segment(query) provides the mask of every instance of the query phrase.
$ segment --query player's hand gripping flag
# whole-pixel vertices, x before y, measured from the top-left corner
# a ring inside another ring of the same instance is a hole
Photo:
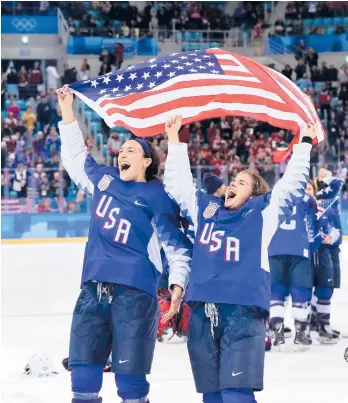
[[[172,54],[155,58],[93,79],[72,84],[69,89],[101,116],[110,127],[121,126],[128,129],[138,137],[149,137],[163,132],[165,121],[172,115],[182,115],[184,125],[195,121],[224,116],[243,116],[267,122],[274,126],[293,131],[295,135],[288,149],[275,152],[274,161],[279,162],[291,152],[292,145],[300,141],[300,129],[310,122],[318,124],[318,136],[313,143],[323,141],[325,133],[311,99],[305,94],[291,81],[281,74],[246,57],[219,49],[214,49]]]

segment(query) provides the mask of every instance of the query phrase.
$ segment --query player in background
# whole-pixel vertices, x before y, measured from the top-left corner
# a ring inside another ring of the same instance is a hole
[[[335,188],[335,192],[330,195],[332,196],[330,203],[326,203],[326,208],[320,208],[319,213],[320,219],[318,220],[321,226],[321,241],[317,242],[313,251],[314,290],[312,298],[310,320],[311,330],[318,331],[319,341],[323,344],[331,344],[338,342],[339,332],[332,329],[330,325],[331,313],[331,299],[333,294],[334,288],[339,288],[340,284],[340,268],[339,261],[335,263],[335,259],[338,255],[335,250],[332,258],[332,249],[336,249],[342,243],[342,237],[340,219],[335,207],[336,199],[338,193],[342,187],[338,184]],[[309,181],[307,185],[307,193],[316,196],[316,183]],[[331,194],[329,190],[326,194]]]
[[[290,215],[294,205],[302,199],[309,171],[309,163],[312,140],[316,134],[314,125],[309,125],[304,130],[301,144],[295,145],[293,154],[284,175],[270,193],[268,185],[261,176],[247,170],[239,173],[226,190],[225,201],[198,191],[193,182],[186,144],[180,143],[178,135],[182,119],[176,116],[167,120],[168,150],[164,178],[165,188],[181,207],[183,213],[187,212],[192,219],[196,235],[193,251],[191,273],[187,299],[191,308],[188,338],[188,349],[197,392],[203,394],[203,403],[255,403],[254,391],[263,389],[265,321],[269,314],[270,294],[270,279],[268,255],[268,246],[277,228]]]
[[[118,393],[124,403],[148,403],[149,384],[145,376],[150,372],[156,340],[158,320],[157,281],[162,269],[159,249],[164,248],[169,264],[169,284],[172,291],[172,303],[166,318],[173,316],[178,309],[183,291],[187,286],[192,245],[182,231],[178,206],[166,195],[162,183],[155,179],[158,168],[158,157],[148,141],[139,139],[129,140],[121,148],[118,159],[118,168],[98,164],[87,152],[82,134],[73,112],[73,97],[66,86],[57,91],[63,120],[59,124],[62,146],[62,161],[71,178],[86,192],[92,194],[92,212],[88,240],[86,245],[81,284],[81,292],[74,309],[70,339],[69,364],[72,368],[71,378],[74,403],[99,403],[103,401],[99,395],[103,379],[103,370],[112,351],[112,365]]]
[[[285,342],[284,329],[285,301],[288,295],[291,295],[292,305],[292,314],[294,321],[296,331],[294,340],[295,350],[306,350],[312,342],[307,336],[306,332],[308,320],[308,311],[312,297],[313,277],[310,256],[310,239],[316,231],[316,221],[317,205],[314,198],[306,194],[303,198],[293,209],[292,215],[286,222],[282,223],[273,238],[268,249],[272,284],[271,293],[270,326],[274,333],[274,346],[282,349]]]
[[[203,181],[204,187],[207,193],[208,194],[224,199],[226,190],[226,186],[221,178],[213,174],[207,173],[205,173],[203,177]]]

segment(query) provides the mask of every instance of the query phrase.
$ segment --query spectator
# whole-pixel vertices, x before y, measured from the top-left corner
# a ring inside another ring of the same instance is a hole
[[[24,133],[23,138],[24,143],[23,148],[24,152],[27,151],[31,151],[33,150],[33,146],[35,139],[33,135],[33,129],[30,129],[30,128]]]
[[[24,123],[24,127],[27,129],[35,129],[36,121],[37,117],[33,112],[31,107],[29,105],[26,109],[26,112],[23,113],[22,119]]]
[[[48,176],[44,173],[41,178],[41,181],[39,185],[39,196],[42,197],[52,197],[53,195],[51,191],[51,184]]]
[[[121,68],[122,64],[124,60],[124,48],[122,44],[121,43],[117,43],[116,45],[115,52],[115,62],[116,70],[122,69]]]
[[[288,63],[282,71],[282,74],[288,78],[288,79],[292,80],[292,76],[293,70],[289,64]]]
[[[36,85],[42,84],[43,82],[43,76],[41,71],[39,62],[36,61],[34,64],[33,68],[30,73],[29,76],[29,84]]]
[[[121,146],[121,142],[117,133],[114,132],[109,138],[107,144],[108,151],[110,156],[112,165],[115,165]]]
[[[335,34],[340,35],[345,33],[345,30],[343,26],[338,26],[335,31]]]
[[[308,49],[306,53],[306,57],[305,59],[308,64],[309,68],[316,67],[318,66],[318,61],[319,57],[317,53],[316,51],[315,53],[314,47],[313,49],[312,47]]]
[[[113,63],[112,56],[109,52],[108,50],[103,50],[100,55],[99,60],[102,64],[102,67],[105,63],[108,67],[109,71],[111,71],[111,64]]]
[[[51,156],[55,155],[61,151],[61,143],[60,139],[57,134],[56,128],[51,126],[49,136],[47,137],[46,144],[46,152],[47,152],[49,156]],[[59,161],[59,156],[58,158],[58,163]]]
[[[20,198],[26,198],[27,194],[27,189],[28,175],[27,171],[22,163],[19,163],[17,167],[14,172],[13,183],[13,190],[17,193],[17,197]]]
[[[75,201],[70,201],[67,205],[65,211],[65,212],[69,214],[73,214],[78,212],[78,209],[76,204]]]
[[[56,92],[53,88],[50,88],[49,91],[47,98],[47,102],[51,109],[52,113],[52,118],[56,117],[54,116],[57,110],[58,106],[58,98]]]
[[[342,86],[341,90],[339,94],[339,100],[341,100],[343,105],[343,106],[347,107],[348,105],[348,91],[346,86]]]
[[[42,196],[46,198],[41,199],[38,206],[37,207],[37,212],[40,213],[47,213],[52,211],[51,207],[50,206],[51,202],[50,199],[44,196]],[[44,193],[47,193],[45,190]],[[47,177],[46,178],[47,180]]]
[[[305,73],[303,76],[303,77],[296,81],[296,85],[303,91],[304,91],[309,88],[312,88],[312,83],[310,79],[309,79],[307,74]]]
[[[329,69],[328,70],[328,81],[334,82],[338,80],[338,69],[336,69],[334,65],[330,65]]]
[[[111,72],[112,71],[111,69],[111,65],[109,65],[105,63],[104,62],[101,66],[100,70],[98,74],[100,76],[104,75]]]
[[[299,45],[295,50],[294,54],[296,61],[305,60],[306,53],[306,49],[305,42],[304,40],[300,40]]]
[[[327,67],[326,62],[322,62],[321,64],[320,75],[321,81],[325,82],[329,81],[329,69]]]
[[[313,66],[310,71],[311,71],[311,81],[314,82],[320,82],[321,80],[320,72],[318,68],[315,66]]]
[[[43,130],[44,126],[48,125],[50,123],[52,116],[52,110],[50,105],[47,101],[46,97],[44,96],[40,98],[42,99],[41,100],[37,107],[37,119],[40,125],[40,130]]]
[[[346,63],[342,65],[338,72],[338,80],[341,86],[348,86],[348,64]]]
[[[78,81],[82,81],[90,79],[90,72],[88,68],[86,67],[90,65],[87,65],[84,61],[81,66],[81,68],[77,73],[77,79]]]
[[[19,75],[17,73],[15,68],[13,67],[12,66],[8,74],[7,75],[7,84],[18,84],[19,82]]]
[[[25,67],[26,66],[22,66],[19,72],[19,94],[20,98],[27,98],[27,94],[28,78],[28,73]]]
[[[300,59],[298,63],[298,64],[295,69],[296,77],[296,81],[303,78],[303,77],[306,72],[306,65],[304,63],[303,59]]]
[[[18,119],[19,117],[20,112],[20,108],[19,108],[15,99],[11,99],[11,104],[7,109],[7,113],[9,113],[11,112],[15,119]]]
[[[71,84],[77,81],[77,71],[75,67],[69,68],[69,67],[66,63],[64,66],[64,70],[63,75],[61,78],[62,85]],[[53,88],[55,87],[51,87],[49,88]]]
[[[59,198],[62,198],[67,196],[67,191],[65,178],[64,180],[59,172],[58,171],[53,173],[53,181],[51,187],[51,191],[53,195]]]
[[[53,65],[49,65],[46,69],[47,89],[51,89],[51,88],[55,90],[58,88],[58,81],[60,78],[60,77],[55,66]]]
[[[319,99],[321,114],[324,119],[325,117],[325,110],[326,112],[326,117],[330,122],[331,117],[331,113],[330,115],[331,109],[331,104],[332,96],[329,92],[327,88],[323,88],[323,89],[319,95]]]
[[[6,119],[5,117],[5,124],[7,124],[10,130],[12,130],[16,129],[18,122],[16,118],[14,117],[13,112],[8,112],[8,115]]]
[[[37,103],[34,97],[30,97],[26,103],[26,107],[30,106],[32,109],[33,113],[37,114],[36,113],[37,109]]]

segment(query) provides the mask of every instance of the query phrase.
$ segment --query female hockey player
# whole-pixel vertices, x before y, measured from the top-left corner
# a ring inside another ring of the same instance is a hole
[[[213,196],[199,192],[194,185],[187,153],[187,145],[179,142],[178,131],[181,125],[181,117],[172,117],[166,123],[169,145],[164,178],[165,188],[181,207],[183,214],[188,213],[193,220],[196,236],[193,250],[191,274],[187,297],[191,310],[188,334],[188,348],[197,391],[203,394],[203,403],[255,403],[254,390],[263,390],[263,373],[265,349],[265,318],[269,313],[270,291],[270,278],[267,248],[278,225],[285,221],[295,203],[302,199],[308,175],[311,146],[312,140],[316,133],[313,125],[308,125],[304,131],[302,143],[294,146],[294,152],[283,177],[275,186],[272,192],[268,192],[268,185],[259,175],[247,170],[239,173],[226,190],[225,202]]]
[[[154,179],[158,166],[158,158],[154,150],[147,141],[139,139],[129,140],[121,148],[118,159],[118,168],[100,165],[87,153],[82,133],[74,116],[72,107],[73,97],[66,86],[57,91],[63,120],[59,124],[62,147],[62,162],[71,177],[84,191],[92,194],[92,213],[88,240],[85,252],[80,295],[74,308],[70,340],[69,363],[72,367],[72,379],[73,403],[101,403],[99,392],[102,386],[103,370],[112,350],[112,366],[119,395],[124,403],[148,403],[149,384],[145,376],[150,372],[156,339],[158,317],[157,280],[162,270],[160,250],[163,245],[169,263],[169,284],[173,294],[171,305],[167,318],[175,314],[180,304],[181,296],[187,285],[192,244],[181,230],[179,209],[164,191],[163,184]]]
[[[331,311],[331,299],[335,288],[340,288],[340,282],[339,246],[342,241],[341,227],[337,203],[340,191],[344,181],[330,176],[330,182],[333,182],[332,188],[322,194],[329,195],[329,199],[318,200],[318,205],[322,204],[326,207],[320,207],[319,212],[320,217],[319,221],[321,228],[321,234],[319,234],[318,241],[314,243],[313,254],[314,292],[313,291],[310,319],[310,329],[318,332],[319,342],[323,344],[337,344],[340,333],[330,327]],[[307,193],[320,199],[321,194],[317,193],[317,187],[315,182],[309,181],[307,184]],[[324,175],[320,180],[325,178]]]
[[[271,284],[270,327],[274,334],[274,346],[279,350],[283,349],[285,342],[284,328],[285,302],[287,296],[291,294],[292,306],[292,314],[295,324],[295,334],[294,343],[295,351],[307,350],[312,341],[306,335],[308,316],[308,310],[312,297],[313,275],[310,257],[310,239],[313,233],[317,233],[317,218],[316,220],[317,207],[316,200],[306,193],[303,198],[293,209],[292,216],[278,228],[268,248],[271,277]]]

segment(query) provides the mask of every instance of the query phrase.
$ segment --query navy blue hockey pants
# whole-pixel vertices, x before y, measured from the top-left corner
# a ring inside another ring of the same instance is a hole
[[[77,397],[83,394],[93,397],[101,390],[103,369],[112,351],[112,371],[116,373],[115,377],[119,395],[123,400],[142,398],[148,394],[149,386],[145,374],[150,373],[156,340],[159,315],[158,306],[156,298],[140,290],[126,286],[107,283],[88,282],[83,285],[74,310],[70,340],[69,363],[72,367],[72,390]]]
[[[219,402],[238,403],[250,403],[254,402],[253,390],[263,390],[263,379],[265,348],[265,324],[264,317],[257,308],[230,304],[214,304],[216,311],[216,318],[209,319],[209,305],[201,302],[190,302],[191,309],[188,333],[188,349],[197,392],[203,394],[204,402],[209,403]]]

